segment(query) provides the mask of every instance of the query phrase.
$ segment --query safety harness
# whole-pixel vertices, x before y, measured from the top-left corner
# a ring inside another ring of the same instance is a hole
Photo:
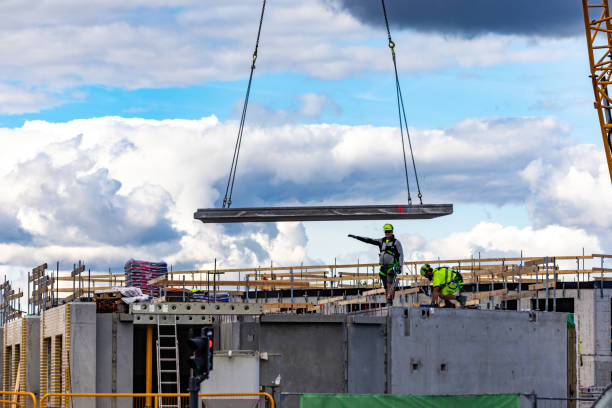
[[[397,241],[394,237],[392,240],[387,241],[387,239],[383,237],[382,242],[380,249],[381,249],[381,255],[384,253],[394,256],[394,265],[381,265],[380,274],[381,275],[386,277],[388,272],[399,265],[399,250],[397,249],[396,242]]]

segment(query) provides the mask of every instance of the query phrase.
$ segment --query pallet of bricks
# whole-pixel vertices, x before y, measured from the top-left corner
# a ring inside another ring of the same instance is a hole
[[[153,295],[152,291],[157,291],[159,287],[155,287],[148,284],[150,280],[158,277],[167,273],[167,264],[164,262],[155,262],[141,261],[130,259],[125,265],[124,272],[125,270],[125,285],[128,287],[133,286],[141,289],[143,293]]]

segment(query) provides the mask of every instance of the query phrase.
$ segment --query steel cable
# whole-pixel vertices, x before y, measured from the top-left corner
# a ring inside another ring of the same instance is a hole
[[[231,199],[233,191],[238,161],[241,146],[247,109],[255,66],[263,21],[265,8],[266,4],[266,0],[263,0],[262,8],[255,46],[247,89],[244,102],[239,128],[235,145],[234,152],[227,183],[222,208],[230,208],[232,201]]]
[[[394,51],[395,44],[392,39],[388,19],[387,12],[384,0],[381,0],[386,27],[388,35],[389,47],[391,50],[395,77],[398,108],[398,113],[400,125],[400,132],[402,144],[403,157],[408,199],[408,204],[411,205],[412,201],[410,193],[409,179],[407,167],[407,160],[406,155],[403,129],[405,124],[406,133],[406,137],[408,141],[412,163],[412,166],[414,171],[420,204],[422,204],[422,195],[419,182],[409,131],[406,116],[403,98],[398,74],[395,50]]]

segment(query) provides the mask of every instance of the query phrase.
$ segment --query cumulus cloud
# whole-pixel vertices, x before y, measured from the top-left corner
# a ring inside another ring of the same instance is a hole
[[[440,32],[470,36],[491,32],[505,34],[521,34],[557,37],[582,35],[584,30],[580,2],[568,0],[515,0],[511,2],[503,2],[484,0],[431,0],[424,2],[409,2],[401,0],[387,0],[386,4],[392,25],[427,32]],[[338,0],[338,4],[362,21],[375,26],[384,26],[381,2],[366,0]]]
[[[480,252],[488,257],[517,257],[522,249],[524,256],[537,256],[567,254],[578,254],[582,247],[586,248],[595,253],[601,250],[602,246],[598,238],[582,229],[553,225],[549,225],[543,228],[504,226],[498,223],[481,222],[468,231],[450,233],[447,237],[428,241],[418,237],[405,236],[412,249],[410,256],[412,260],[425,259],[434,259],[438,257],[455,258],[467,258]]]
[[[128,258],[161,259],[188,267],[211,267],[216,258],[220,267],[315,262],[317,255],[307,253],[308,238],[302,224],[208,225],[193,220],[195,209],[218,206],[222,199],[237,126],[234,121],[220,122],[214,116],[195,120],[152,120],[105,117],[64,123],[28,122],[18,129],[0,129],[0,139],[6,148],[0,151],[0,201],[1,205],[0,224],[6,226],[0,242],[0,264],[27,266],[57,260],[70,265],[77,259],[84,259],[89,265],[121,267]],[[507,118],[469,119],[443,129],[411,129],[425,202],[483,203],[498,205],[526,202],[534,227],[520,229],[507,225],[484,223],[467,232],[456,233],[445,240],[426,241],[423,237],[407,237],[418,256],[440,254],[464,256],[480,247],[484,252],[507,253],[523,249],[531,253],[563,252],[578,247],[606,249],[605,231],[610,229],[609,218],[602,220],[602,214],[611,214],[602,152],[590,145],[573,145],[567,135],[570,129],[551,118]],[[395,128],[365,126],[282,124],[271,126],[250,126],[246,129],[234,197],[234,206],[280,205],[284,204],[397,203],[405,200],[399,131]],[[567,191],[575,191],[587,201],[574,200]]]
[[[578,226],[589,229],[612,239],[612,188],[610,181],[604,153],[601,149],[591,145],[570,146],[554,152],[546,159],[539,158],[531,162],[521,173],[521,177],[529,183],[531,193],[526,203],[534,216],[535,225],[544,225],[561,222],[565,225]]]

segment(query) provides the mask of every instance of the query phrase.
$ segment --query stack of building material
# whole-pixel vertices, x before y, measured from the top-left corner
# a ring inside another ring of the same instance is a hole
[[[167,273],[167,264],[164,262],[153,262],[141,261],[130,259],[125,265],[125,285],[140,288],[145,293],[153,294],[151,292],[159,289],[148,284],[149,280],[156,278]]]
[[[230,295],[227,293],[209,293],[202,291],[196,291],[192,293],[192,301],[199,302],[230,302]]]

